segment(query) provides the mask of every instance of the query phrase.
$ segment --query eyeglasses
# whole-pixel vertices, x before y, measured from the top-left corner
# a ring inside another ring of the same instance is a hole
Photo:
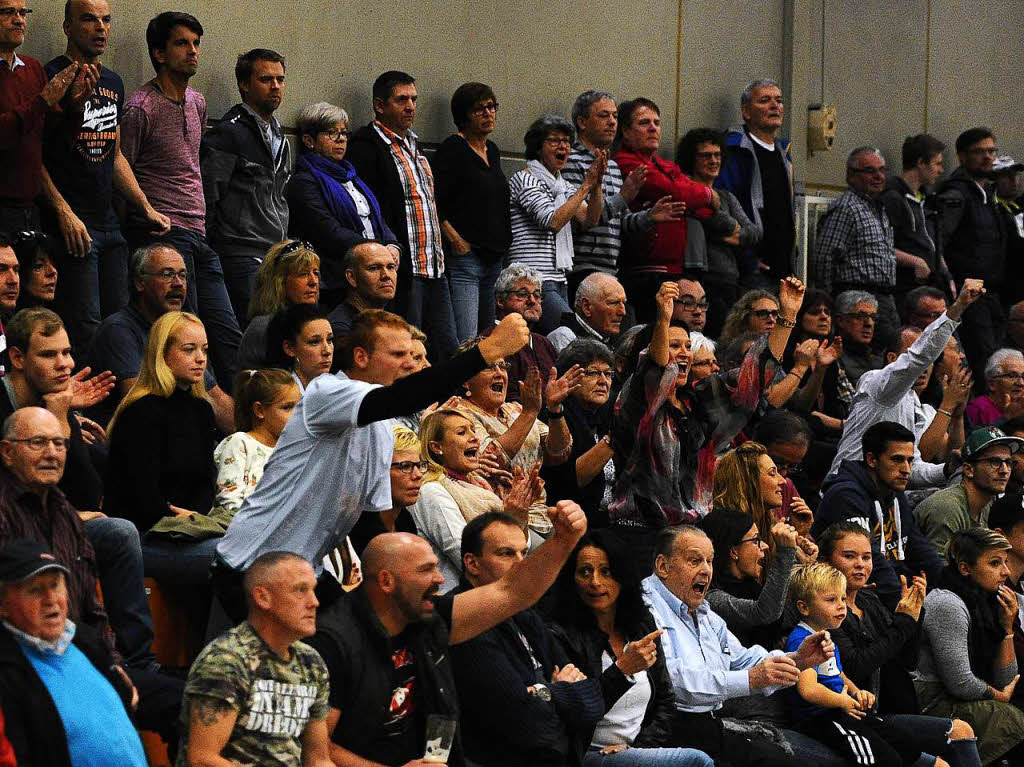
[[[51,445],[54,449],[60,452],[66,452],[70,444],[70,440],[63,438],[50,438],[39,436],[28,438],[9,438],[5,441],[16,443],[26,443],[31,451],[36,452],[42,451],[47,445]]]
[[[1012,468],[1012,458],[985,457],[985,458],[974,459],[976,463],[984,463],[993,469],[999,469],[1004,467],[1008,468]]]
[[[779,315],[779,309],[759,309],[757,310],[751,310],[750,315],[763,319],[769,318],[773,319],[777,319]]]
[[[594,380],[601,378],[603,378],[610,381],[613,380],[613,373],[611,370],[591,369],[585,369],[583,372],[584,377]]]
[[[571,146],[572,142],[570,138],[566,137],[549,137],[545,139],[545,143],[552,146],[558,146],[560,145]]]
[[[186,285],[188,278],[188,274],[187,270],[176,270],[167,268],[154,272],[142,272],[142,274],[156,278],[163,281],[172,282],[176,279]]]
[[[760,546],[762,542],[762,539],[760,535],[756,535],[750,538],[740,539],[738,546],[747,543],[753,543],[758,546]]]
[[[346,130],[327,130],[325,131],[321,131],[321,134],[326,136],[335,143],[342,143],[343,141],[347,141],[350,135],[350,131]]]
[[[995,376],[995,378],[1000,379],[1004,379],[1014,381],[1024,381],[1024,373],[1005,373]]]
[[[507,295],[511,295],[516,297],[519,299],[524,301],[531,298],[537,301],[542,300],[542,292],[539,290],[531,291],[524,289],[514,291],[510,291]]]
[[[703,160],[720,160],[722,156],[722,151],[699,151],[695,153],[695,158]]]
[[[798,474],[803,470],[802,463],[790,463],[784,460],[778,459],[774,459],[775,465],[779,473],[783,475],[792,474]]]
[[[492,112],[497,112],[499,108],[498,102],[489,102],[484,104],[475,106],[469,111],[474,114],[481,115],[489,111]]]
[[[507,371],[510,365],[504,360],[499,360],[489,365],[487,369],[491,369],[497,371]]]
[[[674,299],[673,303],[680,306],[687,311],[692,311],[696,310],[705,311],[709,308],[709,303],[706,299],[698,302],[692,299]]]
[[[423,461],[409,461],[393,462],[389,465],[392,469],[396,469],[401,473],[405,475],[412,475],[414,469],[418,469],[421,475],[426,473],[429,468],[429,461],[421,460]]]
[[[860,322],[868,322],[866,321],[876,322],[878,318],[878,313],[861,312],[849,313],[841,316]]]
[[[32,13],[32,9],[8,7],[0,8],[0,17],[12,18],[16,15],[22,19],[26,19],[28,15]]]
[[[691,368],[700,367],[712,367],[717,364],[717,360],[713,358],[712,359],[697,361],[691,361],[690,366]]]

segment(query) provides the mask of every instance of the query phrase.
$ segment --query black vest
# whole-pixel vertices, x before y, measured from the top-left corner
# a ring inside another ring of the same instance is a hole
[[[1002,279],[1004,267],[1004,235],[1001,221],[994,204],[994,196],[990,192],[984,200],[973,180],[958,174],[948,179],[943,186],[943,191],[956,188],[963,199],[962,217],[956,230],[949,234],[945,246],[944,256],[955,279],[959,282],[965,278],[979,278],[992,286]],[[952,204],[956,204],[954,197]]]

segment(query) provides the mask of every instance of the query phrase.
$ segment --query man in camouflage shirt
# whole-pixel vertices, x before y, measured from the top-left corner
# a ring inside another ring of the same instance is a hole
[[[315,633],[317,600],[314,594],[316,579],[312,566],[303,558],[287,552],[270,552],[255,559],[245,576],[245,591],[249,606],[248,620],[211,642],[192,665],[185,688],[185,704],[182,708],[183,741],[176,764],[180,767],[195,763],[218,764],[228,759],[232,764],[331,767],[326,720],[328,709],[328,671],[319,654],[300,640]]]

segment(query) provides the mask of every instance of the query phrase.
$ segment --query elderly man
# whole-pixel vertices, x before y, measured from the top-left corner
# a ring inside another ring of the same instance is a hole
[[[847,190],[831,204],[818,223],[816,243],[809,267],[815,286],[830,292],[856,290],[872,293],[878,304],[877,336],[885,346],[892,343],[900,324],[893,295],[896,275],[896,260],[893,248],[893,230],[879,197],[885,187],[886,173],[885,159],[876,147],[862,146],[851,151],[847,159]]]
[[[763,229],[763,237],[756,247],[744,255],[746,269],[741,268],[741,272],[767,273],[769,285],[793,273],[795,265],[793,260],[796,235],[793,205],[793,170],[788,140],[779,137],[784,118],[784,106],[781,88],[775,80],[764,78],[749,82],[742,92],[740,102],[743,124],[730,127],[727,132],[721,172],[714,186],[730,191],[737,198],[748,218]]]
[[[613,345],[621,329],[621,325],[626,313],[626,297],[624,289],[614,276],[596,271],[588,276],[579,284],[574,303],[575,312],[562,314],[562,325],[547,335],[556,351],[560,351],[577,338],[592,338],[608,345]]]
[[[843,349],[840,359],[849,381],[855,386],[864,372],[881,368],[884,364],[883,358],[873,347],[876,325],[878,318],[878,301],[872,294],[863,291],[851,290],[838,295],[835,306],[835,320],[837,333],[843,339]]]
[[[179,765],[210,765],[219,763],[331,767],[326,721],[329,683],[326,667],[317,652],[301,641],[315,633],[317,601],[314,591],[317,581],[311,565],[298,555],[278,550],[259,556],[246,572],[244,585],[248,606],[248,620],[209,643],[192,665],[185,687],[185,700],[182,708],[183,736]]]
[[[1011,475],[1012,456],[1024,446],[1024,440],[1006,434],[994,426],[974,430],[969,436],[963,450],[963,476],[959,485],[938,491],[919,503],[913,510],[918,526],[945,562],[947,545],[953,535],[976,526],[989,527],[989,512],[993,501],[1005,492]]]
[[[393,508],[388,474],[393,455],[394,435],[390,419],[415,412],[444,399],[473,375],[517,352],[526,343],[529,333],[525,322],[517,313],[505,317],[490,336],[446,362],[414,372],[412,328],[401,317],[382,310],[368,310],[358,315],[341,354],[342,373],[317,377],[307,388],[284,429],[257,488],[245,501],[217,546],[213,584],[228,615],[239,621],[244,615],[240,576],[260,554],[283,549],[301,554],[322,574],[322,558],[344,540],[362,513],[379,513]],[[336,596],[337,583],[329,574],[320,579],[324,604]],[[297,517],[306,520],[302,525],[294,524]]]
[[[947,303],[945,295],[942,290],[931,286],[920,286],[909,291],[906,295],[904,303],[904,316],[906,324],[922,330],[947,310]]]
[[[912,431],[919,418],[924,419],[920,401],[913,387],[920,377],[930,374],[931,367],[945,349],[965,310],[983,294],[985,289],[978,280],[966,280],[957,299],[943,316],[931,323],[905,351],[899,338],[889,349],[889,362],[883,369],[865,372],[860,378],[829,475],[835,475],[844,461],[862,459],[862,437],[873,424],[883,421],[893,422]],[[911,482],[914,487],[935,487],[946,484],[945,466],[921,461],[919,447],[915,442]],[[953,411],[937,411],[936,418],[951,419]]]
[[[986,393],[972,400],[966,407],[965,414],[968,424],[972,427],[977,427],[1000,423],[1005,420],[1024,415],[1024,354],[1016,349],[1004,348],[993,353],[986,362],[984,370]]]
[[[686,328],[688,332],[698,332],[703,333],[706,327],[709,304],[704,287],[699,281],[689,278],[684,278],[677,281],[679,296],[674,302],[673,314],[671,319],[672,325],[680,325]]]
[[[102,423],[107,423],[121,400],[133,386],[138,376],[152,323],[168,311],[182,311],[187,291],[188,275],[182,255],[170,244],[156,243],[137,250],[132,254],[129,267],[132,297],[128,306],[104,319],[94,335],[88,356],[92,369],[112,372],[118,382],[114,391],[92,411],[92,416]],[[207,370],[204,380],[220,429],[229,433],[233,431],[233,400],[218,385],[212,374]]]
[[[124,765],[128,767],[145,767],[147,760],[129,715],[138,697],[123,670],[116,665],[102,637],[87,625],[77,625],[69,619],[67,580],[72,576],[44,544],[21,538],[0,548],[0,702],[6,730],[20,765]]]
[[[744,647],[704,599],[710,586],[715,552],[711,541],[701,529],[688,525],[669,527],[659,533],[655,548],[654,573],[643,580],[644,597],[662,634],[662,647],[675,693],[677,716],[673,726],[677,740],[739,767],[750,765],[795,765],[807,763],[795,756],[789,756],[777,745],[730,730],[727,735],[720,716],[715,714],[725,701],[755,694],[767,695],[796,683],[800,671],[823,663],[835,653],[827,632],[816,632],[807,637],[796,652],[785,654],[778,650],[768,651],[757,645]]]
[[[519,352],[508,359],[508,382],[507,401],[520,402],[519,383],[524,380],[529,369],[534,368],[539,371],[542,381],[542,387],[546,385],[551,370],[556,364],[557,352],[551,341],[545,336],[531,330],[541,318],[542,308],[541,276],[535,269],[520,263],[512,263],[500,273],[495,284],[496,308],[496,325],[509,313],[519,313],[531,328],[529,341]],[[487,336],[493,331],[493,327],[482,330],[482,335]]]
[[[343,301],[333,308],[328,317],[338,344],[351,329],[355,316],[364,309],[385,309],[396,294],[398,265],[394,250],[378,242],[369,241],[352,246],[346,251],[343,261],[343,273],[349,289]]]
[[[459,707],[449,646],[465,642],[532,606],[551,584],[586,528],[585,514],[576,503],[564,501],[548,509],[554,528],[549,539],[495,582],[457,594],[437,595],[443,579],[431,546],[426,540],[406,533],[391,533],[374,537],[363,554],[364,581],[360,587],[320,612],[317,634],[309,641],[320,653],[330,670],[331,690],[328,726],[332,733],[331,756],[338,767],[419,765],[424,751],[423,735],[429,715],[458,720]],[[457,735],[447,765],[462,767],[461,738]]]

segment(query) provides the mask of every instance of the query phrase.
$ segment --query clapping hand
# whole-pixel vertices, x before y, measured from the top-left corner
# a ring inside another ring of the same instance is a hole
[[[824,367],[830,366],[838,360],[842,354],[842,339],[839,335],[832,339],[823,341],[817,350],[816,359],[818,365]]]
[[[627,204],[632,203],[645,182],[648,170],[646,165],[638,165],[634,170],[629,173],[625,179],[619,193],[620,195]]]
[[[687,207],[685,202],[674,202],[671,196],[665,196],[656,201],[649,209],[648,214],[650,221],[657,223],[662,223],[684,219]],[[645,166],[638,166],[638,169],[642,169],[646,170]]]
[[[551,368],[544,394],[546,404],[549,408],[560,406],[567,398],[581,387],[584,377],[583,367],[577,364],[569,368],[563,376],[559,377],[556,368]]]
[[[906,614],[916,621],[920,619],[920,614],[926,595],[927,583],[923,572],[920,576],[913,576],[912,583],[909,587],[905,575],[899,575],[901,586],[901,598],[894,612]]]
[[[541,393],[541,379],[539,371],[536,367],[530,367],[527,372],[524,380],[520,381],[520,395],[523,411],[531,413],[535,416],[539,413],[543,403]]]

